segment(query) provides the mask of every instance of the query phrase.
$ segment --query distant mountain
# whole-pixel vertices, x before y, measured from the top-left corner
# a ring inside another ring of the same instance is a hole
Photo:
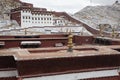
[[[15,8],[21,5],[19,2],[19,0],[0,0],[0,19],[4,18],[3,17],[4,12],[5,13],[9,13],[11,9]]]
[[[113,28],[115,26],[120,27],[120,3],[115,3],[115,4],[108,6],[88,6],[83,9],[80,11],[74,14],[74,17],[81,21],[82,21],[88,25],[94,28],[98,28],[98,25],[101,24],[108,24],[112,26]]]

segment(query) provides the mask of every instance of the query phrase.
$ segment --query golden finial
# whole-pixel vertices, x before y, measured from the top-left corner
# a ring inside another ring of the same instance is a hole
[[[71,30],[70,30],[68,38],[68,50],[66,51],[70,52],[73,52],[73,36]]]

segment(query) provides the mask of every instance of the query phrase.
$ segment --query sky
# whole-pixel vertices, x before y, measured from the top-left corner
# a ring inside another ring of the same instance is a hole
[[[73,13],[80,11],[82,9],[87,6],[91,6],[102,5],[111,5],[117,0],[20,0],[22,1],[34,4],[35,7],[47,8],[48,10],[53,11],[60,11],[64,12]],[[118,0],[119,1],[120,3],[120,0]]]

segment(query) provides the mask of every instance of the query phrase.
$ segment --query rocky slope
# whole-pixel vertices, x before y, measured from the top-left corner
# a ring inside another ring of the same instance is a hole
[[[0,0],[0,31],[12,29],[19,28],[19,26],[17,22],[13,20],[6,19],[4,16],[5,13],[10,13],[10,10],[14,8],[18,7],[22,4],[18,2],[20,0]]]
[[[3,19],[3,14],[6,13],[10,12],[10,10],[17,7],[21,5],[20,3],[15,0],[0,0],[0,18]]]
[[[107,6],[88,6],[83,9],[80,11],[74,14],[74,17],[81,21],[82,21],[88,25],[94,28],[99,28],[99,25],[102,24],[107,24],[111,26],[108,26],[106,30],[109,31],[111,31],[111,27],[115,27],[117,28],[115,29],[120,31],[120,3],[115,3],[115,4]]]

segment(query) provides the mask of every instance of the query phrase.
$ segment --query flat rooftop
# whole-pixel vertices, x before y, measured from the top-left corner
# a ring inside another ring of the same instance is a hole
[[[26,60],[39,59],[43,59],[54,58],[58,58],[73,57],[80,57],[91,56],[106,55],[113,55],[120,54],[119,49],[120,51],[120,46],[118,45],[105,46],[91,45],[83,45],[79,46],[74,46],[73,48],[73,52],[67,52],[67,48],[68,49],[66,46],[62,47],[57,47],[41,48],[28,48],[24,49],[18,48],[13,48],[0,50],[0,56],[7,56],[11,55],[15,57],[16,60]]]

